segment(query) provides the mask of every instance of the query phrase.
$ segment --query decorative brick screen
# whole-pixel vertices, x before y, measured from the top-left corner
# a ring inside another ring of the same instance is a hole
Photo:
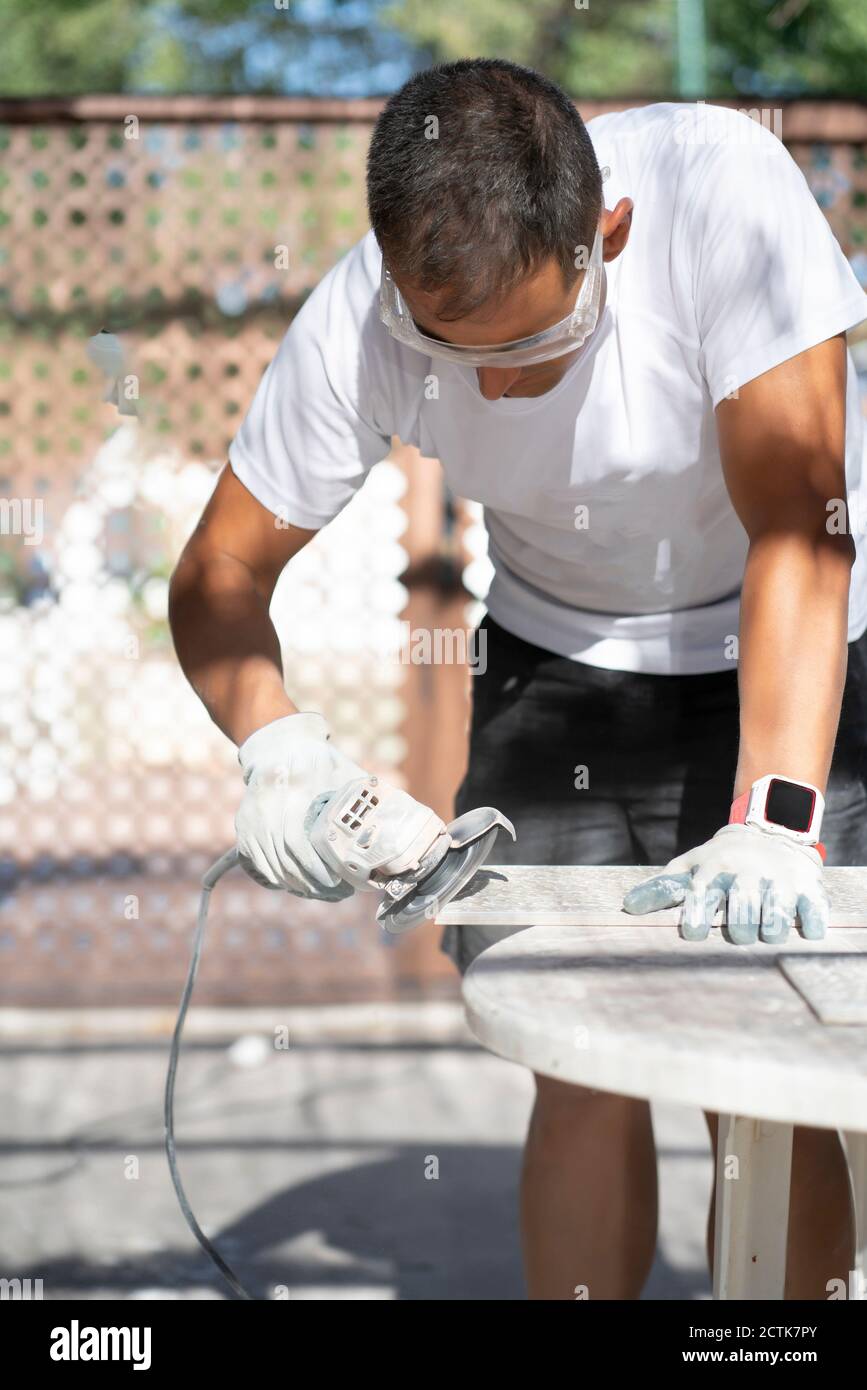
[[[234,749],[210,724],[175,663],[165,616],[167,576],[210,491],[259,378],[303,297],[365,230],[364,160],[377,103],[97,98],[66,103],[0,102],[0,497],[7,506],[0,587],[0,1003],[174,1004],[186,966],[201,872],[231,841],[240,783]],[[461,667],[411,667],[391,658],[401,620],[423,627],[464,625],[468,609],[458,581],[468,553],[461,542],[469,512],[445,507],[437,466],[398,446],[340,517],[283,574],[272,608],[284,648],[287,686],[300,707],[322,709],[344,751],[430,800],[446,816],[463,762],[468,677]],[[333,908],[261,890],[238,873],[217,890],[199,997],[202,1002],[317,1001],[455,991],[452,969],[435,948],[439,931],[431,926],[393,946],[373,927],[374,898],[364,895]],[[785,108],[783,132],[862,279],[867,280],[867,119],[858,107]],[[140,419],[129,421],[101,400],[102,380],[85,355],[85,341],[104,326],[123,335],[140,381]]]

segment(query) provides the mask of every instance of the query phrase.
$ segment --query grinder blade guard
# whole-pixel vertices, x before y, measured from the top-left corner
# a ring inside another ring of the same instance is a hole
[[[500,827],[516,838],[511,822],[493,807],[475,808],[446,825],[434,811],[398,787],[380,783],[375,775],[364,775],[316,798],[306,813],[310,844],[336,876],[360,891],[382,891],[385,896],[375,916],[386,931],[396,935],[430,919],[466,885],[490,853]]]
[[[468,884],[480,866],[488,859],[501,827],[515,839],[516,833],[510,821],[493,807],[480,807],[465,813],[446,826],[449,843],[436,864],[424,868],[417,881],[395,898],[386,887],[385,896],[376,913],[377,920],[389,934],[400,934],[427,920],[434,920],[440,910]]]

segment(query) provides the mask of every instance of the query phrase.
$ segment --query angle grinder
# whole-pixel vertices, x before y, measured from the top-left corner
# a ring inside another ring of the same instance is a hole
[[[321,858],[346,882],[363,891],[380,890],[385,894],[375,916],[388,933],[399,934],[437,916],[441,908],[456,896],[486,860],[501,827],[515,839],[514,827],[508,819],[492,807],[475,808],[446,825],[431,809],[415,801],[405,792],[371,776],[355,779],[336,792],[320,797],[311,805],[309,839]]]
[[[516,839],[515,829],[507,818],[492,807],[477,808],[446,824],[429,808],[417,802],[405,792],[370,775],[353,780],[341,788],[315,798],[304,820],[308,836],[317,853],[345,882],[362,891],[380,891],[384,894],[375,916],[387,933],[397,935],[435,917],[470,881],[488,857],[501,827]],[[171,1177],[181,1210],[194,1236],[239,1298],[255,1299],[199,1226],[183,1187],[177,1164],[174,1135],[174,1093],[183,1028],[201,957],[211,892],[220,878],[238,864],[238,851],[233,847],[212,864],[203,877],[194,944],[171,1045],[164,1100],[165,1146]]]

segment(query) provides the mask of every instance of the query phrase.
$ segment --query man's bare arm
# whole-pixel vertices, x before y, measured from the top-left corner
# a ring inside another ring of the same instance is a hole
[[[844,442],[846,368],[845,339],[841,334],[794,357],[739,389],[739,398],[721,402],[716,412],[725,479],[732,502],[751,540],[742,589],[739,655],[740,753],[733,795],[738,797],[759,777],[774,772],[809,781],[825,791],[838,725],[847,660],[847,619],[849,584],[855,549],[851,535],[829,534],[827,504],[832,498],[846,499]]]
[[[169,621],[180,666],[216,724],[237,746],[264,724],[298,711],[284,690],[279,642],[268,611],[275,584],[286,563],[315,535],[315,531],[277,524],[274,516],[240,483],[227,463],[207,505],[172,574],[169,595]]]

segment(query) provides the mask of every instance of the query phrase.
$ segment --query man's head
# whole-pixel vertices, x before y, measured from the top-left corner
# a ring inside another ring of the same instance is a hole
[[[531,336],[565,319],[573,310],[603,209],[601,174],[586,127],[566,94],[538,73],[501,60],[475,59],[443,65],[415,75],[388,101],[375,126],[368,157],[368,203],[370,220],[386,264],[417,326],[427,334],[453,344],[497,344]],[[575,353],[530,366],[479,366],[479,386],[486,397],[540,394],[556,383]],[[601,230],[620,244],[604,245],[607,260],[625,244],[630,204],[626,206],[604,216]]]

